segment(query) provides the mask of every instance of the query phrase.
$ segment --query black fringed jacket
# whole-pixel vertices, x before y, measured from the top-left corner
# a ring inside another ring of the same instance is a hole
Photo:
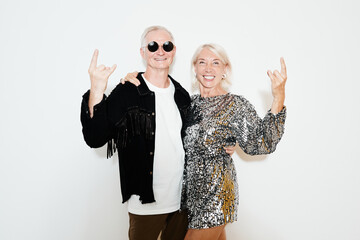
[[[102,101],[94,107],[94,113],[93,118],[90,118],[88,105],[89,95],[89,90],[83,96],[81,111],[81,121],[83,128],[82,130],[85,141],[90,147],[95,148],[101,147],[108,142],[108,158],[117,148],[119,161],[121,190],[124,204],[132,194],[139,195],[142,203],[150,203],[155,201],[152,184],[154,180],[152,176],[154,155],[155,137],[155,97],[154,92],[150,91],[143,79],[140,72],[137,77],[141,83],[138,87],[130,83],[123,84],[118,84],[108,97],[104,96]],[[186,112],[190,103],[190,97],[187,91],[177,82],[170,76],[169,76],[175,87],[174,100],[180,112],[183,123],[184,123]],[[184,124],[181,135],[184,136]]]

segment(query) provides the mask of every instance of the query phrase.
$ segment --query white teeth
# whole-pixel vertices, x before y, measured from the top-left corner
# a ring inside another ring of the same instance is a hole
[[[205,79],[210,80],[214,79],[216,77],[212,76],[204,76]]]

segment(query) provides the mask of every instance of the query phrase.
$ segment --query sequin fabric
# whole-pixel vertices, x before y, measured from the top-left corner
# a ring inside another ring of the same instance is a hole
[[[238,193],[237,176],[232,158],[226,153],[223,147],[229,145],[234,145],[237,141],[240,147],[247,153],[252,155],[267,154],[274,151],[283,134],[286,115],[286,107],[276,115],[268,112],[262,120],[257,114],[253,107],[244,97],[228,93],[220,96],[203,98],[199,95],[192,96],[192,101],[186,124],[184,143],[186,154],[186,160],[182,198],[182,207],[188,209],[189,228],[196,229],[210,228],[237,221]]]

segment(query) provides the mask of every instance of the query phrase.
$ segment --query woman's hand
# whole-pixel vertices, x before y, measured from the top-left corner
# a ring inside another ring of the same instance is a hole
[[[136,71],[132,73],[128,73],[124,78],[120,78],[122,79],[120,80],[122,84],[125,84],[126,80],[127,81],[135,85],[135,86],[139,86],[140,85],[140,81],[136,78],[138,74],[138,72]]]
[[[283,58],[280,59],[281,65],[281,71],[276,70],[272,72],[272,71],[268,70],[267,73],[271,80],[271,84],[273,99],[274,97],[273,102],[271,110],[272,113],[276,114],[281,111],[284,105],[285,97],[285,86],[287,79],[287,74],[285,62]]]

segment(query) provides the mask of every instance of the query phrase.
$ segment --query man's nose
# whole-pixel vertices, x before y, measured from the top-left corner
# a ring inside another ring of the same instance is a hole
[[[165,53],[165,52],[162,46],[159,46],[159,49],[157,50],[157,54],[162,55],[166,54]]]

